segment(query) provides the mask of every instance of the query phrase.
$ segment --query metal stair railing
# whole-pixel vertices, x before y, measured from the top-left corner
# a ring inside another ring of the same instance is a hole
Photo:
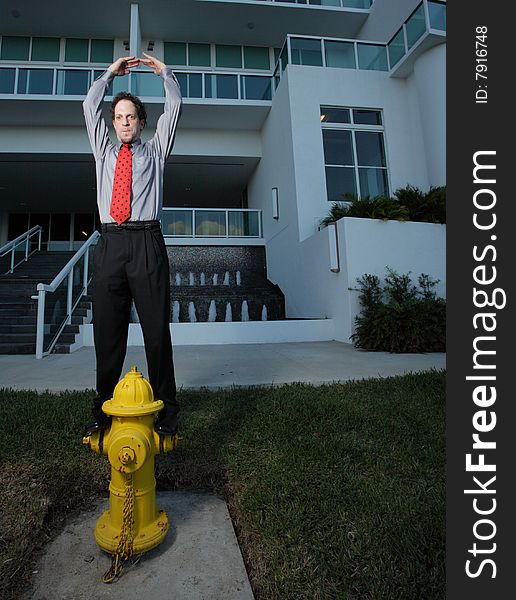
[[[72,314],[82,297],[87,294],[88,286],[91,280],[89,265],[90,251],[101,235],[96,230],[84,243],[50,284],[39,283],[37,287],[38,295],[31,297],[38,300],[36,346],[36,359],[40,359],[51,353],[61,333],[66,325],[71,323]]]
[[[20,264],[27,261],[29,257],[35,252],[41,250],[41,241],[42,227],[38,225],[33,227],[13,240],[8,242],[0,248],[0,259],[11,252],[10,268],[5,274],[13,273],[15,268]],[[23,243],[25,244],[24,258],[15,264],[15,256],[16,248]],[[30,240],[34,235],[38,235],[38,244],[37,248],[29,252]]]

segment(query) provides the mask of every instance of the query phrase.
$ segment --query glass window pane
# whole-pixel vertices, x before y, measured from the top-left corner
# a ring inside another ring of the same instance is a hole
[[[9,94],[14,93],[15,77],[15,68],[0,68],[0,93],[5,94]]]
[[[215,98],[238,99],[238,77],[235,75],[206,75],[206,98]]]
[[[353,8],[366,9],[370,8],[371,5],[373,0],[343,0],[343,6],[347,8]]]
[[[261,69],[268,70],[270,69],[269,58],[269,49],[264,47],[256,47],[244,46],[244,67],[247,69]]]
[[[406,23],[407,40],[409,50],[426,31],[426,26],[424,10],[424,5],[422,4],[413,14]]]
[[[279,58],[281,52],[281,48],[274,48],[274,60],[275,64],[276,64]]]
[[[359,166],[380,166],[385,167],[386,165],[383,138],[383,134],[378,132],[356,132],[356,142],[357,158]]]
[[[188,43],[188,64],[191,66],[211,66],[210,55],[210,44],[200,44]]]
[[[39,94],[52,94],[53,90],[53,70],[47,69],[20,69],[18,83],[18,93]]]
[[[429,1],[428,5],[430,24],[431,28],[442,31],[446,31],[446,4],[444,3],[433,2]]]
[[[229,211],[228,216],[229,236],[246,236],[259,237],[259,214],[256,212],[251,212]]]
[[[29,60],[29,52],[30,38],[28,37],[2,36],[2,44],[0,56],[1,60]]]
[[[271,89],[271,81],[270,77],[248,76],[244,76],[242,79],[242,84],[243,88],[242,93],[242,98],[246,99],[263,100],[272,100]]]
[[[164,62],[168,65],[186,65],[186,43],[176,42],[164,42]]]
[[[137,96],[163,97],[164,93],[163,81],[161,77],[157,77],[154,73],[139,73],[135,72],[132,74],[131,87],[132,93]]]
[[[375,110],[357,109],[353,109],[353,119],[355,124],[359,124],[382,125],[381,112]]]
[[[113,61],[113,50],[114,42],[113,40],[99,39],[91,39],[91,51],[90,62],[95,63],[104,63],[111,64]]]
[[[226,236],[226,231],[225,224],[226,220],[225,211],[197,211],[195,217],[195,235],[218,236]]]
[[[65,61],[70,62],[88,62],[88,57],[89,39],[71,39],[66,39],[65,54]]]
[[[345,194],[351,194],[356,195],[355,169],[351,167],[326,167],[326,177],[327,197],[328,201],[337,202],[341,202],[345,200]]]
[[[352,148],[352,140],[350,131],[323,130],[323,144],[324,148],[325,164],[330,165],[353,165],[354,163]]]
[[[335,108],[322,106],[320,110],[321,114],[321,122],[346,123],[351,123],[350,116],[350,110],[343,108]]]
[[[387,178],[387,169],[365,168],[359,168],[360,197],[368,196],[371,198],[378,196],[389,196]]]
[[[388,67],[387,62],[386,46],[370,44],[362,44],[358,43],[358,51],[359,69],[368,70],[375,70],[386,71]]]
[[[388,46],[390,65],[391,68],[401,60],[405,53],[405,46],[403,29],[400,30],[389,43]]]
[[[164,210],[162,212],[162,229],[164,235],[181,236],[191,236],[193,232],[192,222],[193,220],[193,214],[191,210]]]
[[[183,97],[194,98],[202,98],[202,74],[180,73],[175,73],[178,80]]]
[[[296,38],[291,38],[291,50],[292,62],[295,64],[305,65],[322,66],[322,60],[321,41],[319,40]]]
[[[216,67],[237,68],[242,68],[241,46],[225,45],[216,45]]]
[[[85,70],[59,70],[58,75],[57,88],[56,93],[62,95],[86,95],[89,87],[89,71]]]
[[[351,68],[355,69],[356,65],[354,49],[354,44],[350,42],[343,42],[325,41],[324,45],[325,49],[326,66],[330,67]]]
[[[31,60],[36,61],[52,61],[54,62],[59,61],[60,39],[56,38],[34,37],[32,40],[32,45]]]

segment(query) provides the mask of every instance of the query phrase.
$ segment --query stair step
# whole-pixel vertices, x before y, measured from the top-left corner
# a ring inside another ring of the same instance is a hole
[[[2,322],[0,325],[0,335],[11,333],[35,333],[35,326],[33,325],[6,324]]]
[[[4,343],[26,344],[25,343],[35,344],[36,338],[36,333],[35,331],[31,333],[22,333],[2,334],[1,339],[3,344]]]
[[[35,354],[36,348],[35,343],[23,343],[19,344],[15,343],[0,343],[0,354]]]

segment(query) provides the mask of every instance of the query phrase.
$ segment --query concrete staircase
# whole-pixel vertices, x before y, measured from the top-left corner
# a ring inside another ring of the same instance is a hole
[[[13,274],[0,274],[0,354],[34,354],[36,341],[37,300],[30,299],[32,295],[37,295],[37,283],[50,283],[72,257],[74,252],[43,251],[34,253],[27,262],[23,263],[16,268]],[[87,313],[87,307],[82,306],[80,312]],[[82,324],[82,317],[73,317],[79,319]]]

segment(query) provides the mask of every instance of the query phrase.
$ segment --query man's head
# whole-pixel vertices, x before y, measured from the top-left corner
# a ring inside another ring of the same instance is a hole
[[[127,92],[121,92],[116,95],[111,104],[112,120],[116,134],[120,142],[127,143],[131,143],[140,138],[141,132],[145,126],[146,122],[146,112],[145,107],[139,98]]]

